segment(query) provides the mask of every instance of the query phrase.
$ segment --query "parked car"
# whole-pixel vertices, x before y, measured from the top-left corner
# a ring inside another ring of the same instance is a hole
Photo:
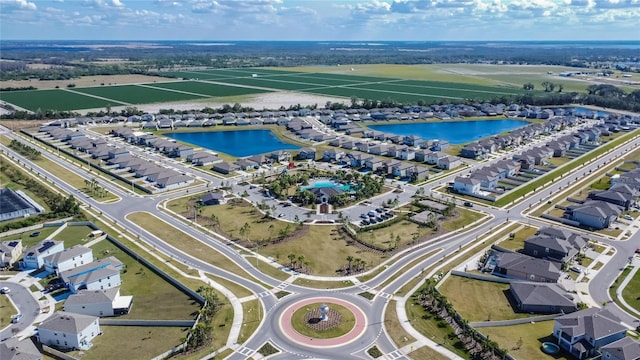
[[[625,215],[624,217],[626,220],[633,221],[634,219],[633,217],[629,215]]]
[[[23,315],[19,313],[15,315],[12,318],[11,322],[13,323],[17,323],[22,319]]]
[[[640,248],[637,248],[635,251],[635,253],[640,254]]]
[[[6,294],[10,293],[10,289],[7,287],[2,287],[0,290],[0,294]]]
[[[40,231],[35,231],[31,233],[30,236],[31,237],[36,237],[40,235]]]
[[[376,208],[375,211],[379,213],[382,213],[384,210],[381,208]]]
[[[571,266],[569,269],[572,271],[577,273],[581,273],[582,271],[582,269],[578,266]]]
[[[282,218],[286,215],[284,213],[280,213],[279,215],[278,213],[278,218]]]

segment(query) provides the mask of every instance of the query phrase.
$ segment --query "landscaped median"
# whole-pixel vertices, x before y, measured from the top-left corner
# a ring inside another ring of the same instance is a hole
[[[127,219],[148,232],[159,238],[171,246],[193,257],[208,263],[244,278],[254,279],[238,265],[211,247],[163,221],[159,218],[149,213],[143,212],[135,212],[127,215]]]

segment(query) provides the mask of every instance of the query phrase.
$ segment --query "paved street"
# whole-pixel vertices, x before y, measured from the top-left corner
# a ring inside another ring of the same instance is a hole
[[[235,346],[236,351],[230,359],[244,359],[253,354],[264,342],[269,341],[283,351],[276,358],[366,358],[365,351],[375,343],[383,353],[397,355],[402,359],[405,355],[393,343],[384,330],[384,310],[394,293],[402,286],[415,277],[423,275],[421,271],[470,242],[503,224],[506,220],[522,222],[537,226],[548,226],[547,222],[537,218],[526,217],[523,212],[540,204],[572,183],[630,150],[638,148],[640,141],[637,137],[629,143],[603,156],[556,181],[543,190],[528,195],[519,203],[508,209],[499,209],[478,204],[474,208],[490,215],[490,220],[474,228],[460,231],[454,235],[448,235],[437,241],[419,245],[409,250],[397,261],[386,269],[382,274],[366,282],[347,288],[326,291],[285,284],[284,290],[294,293],[279,300],[257,282],[249,280],[199,260],[172,247],[125,218],[130,212],[145,211],[152,213],[165,222],[206,243],[237,264],[259,281],[272,287],[282,287],[282,281],[271,278],[258,270],[237,251],[226,244],[230,241],[221,236],[202,232],[158,209],[162,202],[186,191],[180,190],[158,195],[141,197],[117,186],[103,178],[100,185],[121,198],[119,202],[104,204],[80,195],[76,189],[4,146],[0,146],[1,150],[53,181],[64,191],[75,194],[81,203],[140,236],[141,241],[176,260],[197,269],[236,282],[256,294],[267,294],[257,297],[264,310],[261,324],[257,332],[244,344]],[[348,301],[363,309],[367,317],[368,326],[364,334],[356,341],[343,346],[324,350],[306,347],[291,341],[283,335],[278,326],[278,319],[288,305],[312,296],[329,296]],[[629,254],[640,245],[640,236],[637,232],[627,241],[615,241],[604,237],[590,236],[611,246],[618,251],[590,282],[589,287],[593,299],[598,303],[609,300],[607,289],[628,261]],[[285,214],[281,220],[292,221],[296,215],[301,219],[305,219],[307,210],[295,206],[283,207],[272,199],[265,199],[259,188],[238,185],[233,179],[233,193],[249,192],[249,201],[257,203],[263,201],[276,206],[275,214]],[[362,214],[397,196],[400,204],[408,203],[419,187],[412,185],[404,185],[404,192],[384,194],[370,200],[371,205],[355,205],[341,212],[355,222]],[[195,173],[193,169],[180,163],[171,162],[171,167],[198,177],[209,183],[209,187],[220,186],[222,179],[203,173]],[[43,150],[42,155],[81,177],[89,179],[95,176],[95,172],[89,173],[69,164],[54,154]],[[371,302],[356,294],[380,285],[391,274],[402,272],[400,276],[382,289]],[[450,181],[459,174],[451,174],[421,187],[427,194]],[[627,324],[636,325],[636,319],[613,304],[606,305]],[[413,260],[436,249],[442,249],[438,254],[409,269],[404,268]],[[329,214],[313,218],[337,220],[337,214]],[[419,344],[434,345],[429,339],[419,338]],[[491,163],[472,164],[464,173],[468,172],[474,168]],[[24,321],[34,320],[35,315],[31,309],[32,318],[26,317],[30,310],[26,309]],[[196,189],[190,189],[189,194],[208,187],[203,185]],[[154,159],[161,162],[169,161],[153,155]],[[311,279],[323,280],[322,277],[306,276]],[[16,137],[4,129],[7,136]],[[20,290],[11,296],[20,296]]]

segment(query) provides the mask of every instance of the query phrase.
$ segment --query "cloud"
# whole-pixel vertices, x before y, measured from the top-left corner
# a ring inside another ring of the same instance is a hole
[[[181,1],[171,0],[156,0],[155,3],[157,5],[161,7],[182,7],[183,3]]]
[[[85,0],[84,5],[89,7],[102,8],[100,9],[115,8],[124,8],[125,6],[126,5],[119,0]]]
[[[33,11],[37,10],[37,6],[34,2],[30,2],[26,0],[0,0],[0,5],[4,11],[19,10],[24,10]]]

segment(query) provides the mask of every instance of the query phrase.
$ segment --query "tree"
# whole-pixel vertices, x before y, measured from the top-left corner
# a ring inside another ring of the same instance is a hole
[[[534,85],[530,82],[523,84],[523,89],[529,91],[534,90]]]
[[[557,85],[558,89],[559,94],[560,93],[562,92],[564,87],[563,84],[559,84]]]
[[[348,263],[348,273],[352,272],[351,271],[351,265],[353,260],[354,260],[353,256],[349,255],[346,259]]]
[[[289,266],[291,268],[293,268],[295,263],[296,255],[292,253],[290,253],[287,257],[289,260],[290,261]]]

